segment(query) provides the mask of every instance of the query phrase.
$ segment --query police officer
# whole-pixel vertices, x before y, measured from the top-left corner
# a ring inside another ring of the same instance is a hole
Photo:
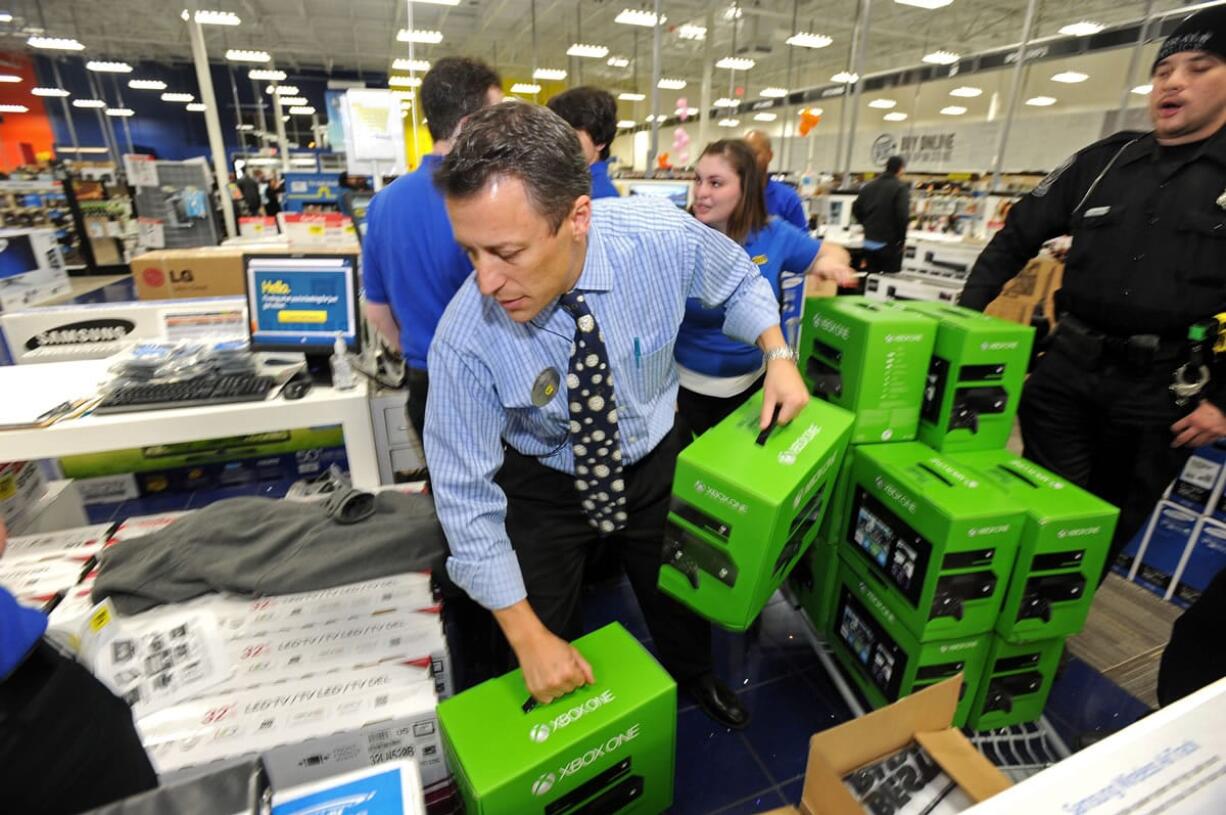
[[[1147,133],[1119,133],[1091,146],[1066,161],[1010,212],[1005,224],[977,261],[960,302],[982,310],[1049,238],[1071,233],[1073,241],[1057,303],[1059,321],[1050,347],[1024,387],[1019,416],[1027,457],[1077,482],[1122,510],[1107,564],[1142,525],[1167,484],[1179,472],[1192,449],[1226,436],[1226,366],[1181,407],[1170,390],[1174,372],[1187,359],[1189,326],[1226,308],[1226,39],[1226,7],[1202,10],[1183,21],[1161,47],[1153,66],[1149,110],[1155,130]]]

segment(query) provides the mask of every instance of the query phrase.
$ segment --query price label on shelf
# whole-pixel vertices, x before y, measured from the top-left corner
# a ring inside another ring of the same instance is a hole
[[[165,248],[164,223],[160,220],[148,218],[138,218],[139,240],[139,245],[151,249],[158,249]]]

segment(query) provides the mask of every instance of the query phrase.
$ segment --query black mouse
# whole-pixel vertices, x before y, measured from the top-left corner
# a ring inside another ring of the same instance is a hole
[[[304,371],[296,375],[287,382],[282,389],[281,393],[284,399],[289,400],[297,400],[303,398],[310,390],[313,383],[310,374]]]

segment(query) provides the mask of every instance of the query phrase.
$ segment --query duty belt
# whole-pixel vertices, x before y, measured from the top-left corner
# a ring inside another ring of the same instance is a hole
[[[1060,316],[1053,340],[1083,366],[1090,368],[1106,363],[1120,363],[1136,369],[1145,369],[1157,364],[1174,361],[1181,358],[1186,351],[1187,341],[1167,338],[1156,334],[1141,334],[1126,336],[1111,335],[1093,328],[1072,314],[1064,314]]]

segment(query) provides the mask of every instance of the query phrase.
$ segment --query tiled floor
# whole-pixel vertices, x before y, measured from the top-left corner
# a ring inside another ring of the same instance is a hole
[[[684,697],[679,701],[676,780],[674,815],[725,815],[761,812],[799,800],[810,734],[846,721],[851,715],[802,632],[804,621],[778,594],[744,635],[715,630],[713,647],[716,672],[735,690],[754,716],[750,726],[740,733],[719,727]],[[1072,658],[1055,685],[1047,709],[1048,718],[1071,749],[1126,725],[1147,713],[1148,708],[1080,660]],[[90,508],[93,522],[116,521],[131,516],[202,507],[215,500],[242,495],[282,496],[290,482],[275,482],[228,489],[156,496]],[[585,625],[590,631],[617,620],[650,649],[652,642],[627,581],[615,580],[584,590]]]

